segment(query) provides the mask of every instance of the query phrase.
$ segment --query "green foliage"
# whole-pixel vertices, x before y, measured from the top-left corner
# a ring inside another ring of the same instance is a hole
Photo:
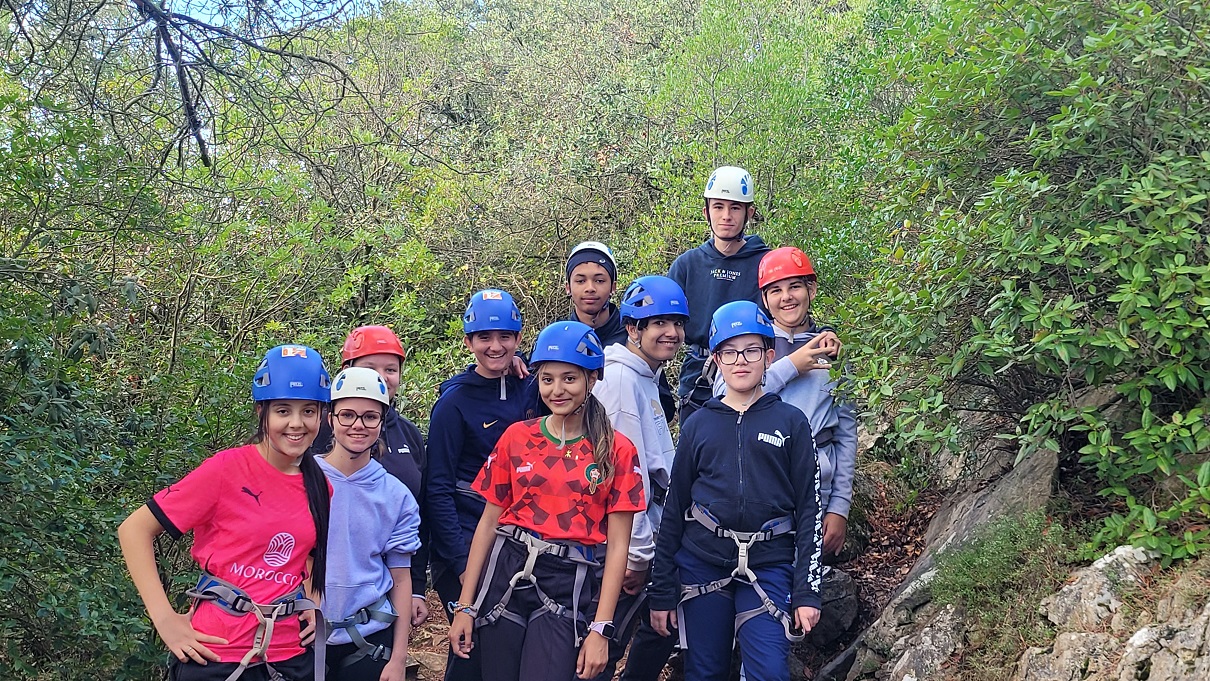
[[[970,627],[966,633],[966,650],[956,669],[956,678],[986,680],[1011,678],[1015,662],[1026,647],[1043,644],[1054,634],[1050,625],[1036,610],[1042,598],[1055,592],[1067,576],[1074,553],[1071,547],[1075,538],[1060,526],[1051,524],[1042,514],[1035,513],[1019,518],[1004,518],[988,527],[977,537],[960,548],[944,552],[937,557],[936,578],[930,584],[934,602],[940,605],[956,605],[965,611]]]
[[[1129,540],[1161,551],[1168,562],[1204,549],[1207,491],[1197,474],[1209,456],[1210,346],[1205,342],[1210,285],[1205,214],[1210,192],[1210,92],[1204,83],[1204,4],[1185,0],[1162,3],[1030,2],[976,3],[956,0],[933,13],[929,30],[890,63],[914,94],[900,122],[888,130],[883,154],[895,184],[885,216],[897,225],[869,287],[878,294],[849,308],[860,321],[866,344],[854,362],[875,405],[897,417],[892,447],[918,457],[941,448],[959,452],[968,434],[956,426],[970,412],[992,414],[991,432],[1016,421],[1014,439],[1022,457],[1047,448],[1095,469],[1107,496],[1119,498],[1129,513],[1111,518],[1097,538],[1098,548]]]

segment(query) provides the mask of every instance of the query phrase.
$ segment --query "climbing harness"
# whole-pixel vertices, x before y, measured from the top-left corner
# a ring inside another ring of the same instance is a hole
[[[746,583],[752,587],[763,604],[759,607],[736,614],[734,628],[737,633],[744,623],[764,613],[768,613],[783,626],[787,638],[791,641],[800,641],[806,633],[796,627],[790,614],[771,599],[760,585],[757,576],[748,564],[750,548],[756,543],[795,533],[793,517],[784,516],[765,522],[761,530],[754,532],[741,532],[722,527],[710,512],[695,502],[685,513],[685,521],[695,521],[720,538],[732,539],[738,550],[737,565],[729,576],[704,584],[686,585],[682,587],[678,613],[679,620],[684,622],[683,604],[690,599],[719,591],[734,582]],[[688,647],[683,626],[680,633],[682,648]]]
[[[598,566],[593,548],[571,541],[546,541],[524,528],[508,525],[495,528],[497,533],[479,594],[472,607],[475,613],[482,613],[475,621],[475,627],[487,626],[503,618],[524,628],[545,611],[561,617],[573,619],[576,623],[576,646],[581,645],[588,622],[580,610],[580,595],[586,582],[590,569]],[[553,600],[542,590],[532,572],[540,555],[547,555],[573,563],[576,568],[571,608]],[[502,548],[509,541],[521,544],[526,550],[526,559],[522,569],[512,576],[499,602],[485,612],[484,600],[492,582]],[[516,587],[520,581],[528,581],[544,606],[525,619],[506,609]]]
[[[268,604],[257,604],[240,588],[203,570],[196,587],[187,591],[186,595],[199,602],[203,601],[211,603],[228,614],[236,616],[255,615],[258,621],[253,646],[243,657],[237,669],[228,676],[226,681],[236,681],[250,665],[255,657],[264,657],[272,639],[273,630],[278,619],[308,610],[314,611],[316,627],[315,650],[315,681],[324,681],[326,666],[326,652],[325,647],[327,635],[324,619],[317,604],[307,597],[301,587],[293,594],[279,598]],[[271,677],[276,673],[266,659],[265,663],[270,669]]]
[[[346,629],[352,643],[357,647],[357,651],[344,659],[341,666],[346,667],[353,665],[366,656],[375,661],[391,659],[392,648],[384,645],[371,645],[361,634],[355,625],[370,623],[371,621],[384,622],[389,625],[395,622],[398,616],[390,611],[390,602],[387,595],[383,595],[380,599],[370,606],[362,608],[349,617],[338,621],[327,621],[329,630]]]

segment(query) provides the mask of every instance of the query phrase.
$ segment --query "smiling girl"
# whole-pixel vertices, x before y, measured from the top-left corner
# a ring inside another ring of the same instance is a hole
[[[161,491],[121,523],[118,533],[128,570],[158,634],[172,653],[171,678],[175,681],[269,679],[271,670],[289,681],[313,678],[316,662],[312,649],[303,647],[314,635],[312,610],[325,585],[326,552],[331,489],[318,463],[308,451],[319,429],[321,411],[329,396],[329,376],[318,353],[308,346],[286,345],[270,349],[257,370],[251,387],[259,425],[251,444],[217,453],[179,481]],[[157,572],[153,540],[164,531],[176,540],[191,530],[195,536],[190,554],[203,573],[197,587],[187,593],[195,599],[188,615],[174,611]],[[307,625],[303,627],[299,613],[306,611]]]
[[[389,386],[374,369],[352,366],[339,372],[332,386],[330,422],[333,434],[332,449],[320,462],[334,488],[329,545],[331,585],[323,608],[332,632],[329,638],[330,681],[404,681],[411,620],[412,586],[410,568],[412,555],[419,549],[419,508],[410,490],[379,463],[382,427],[389,402]]]
[[[474,534],[459,602],[451,604],[455,614],[449,633],[453,653],[464,658],[473,650],[472,631],[476,629],[483,658],[493,663],[482,670],[485,681],[567,681],[574,674],[588,680],[604,670],[608,655],[608,640],[614,636],[613,614],[626,567],[626,556],[634,514],[645,508],[641,470],[636,449],[625,437],[614,432],[603,407],[590,392],[604,365],[604,351],[594,332],[584,323],[565,321],[548,326],[538,337],[532,354],[541,398],[552,414],[513,425],[504,433],[472,486],[487,502]],[[610,546],[600,584],[594,581],[595,548],[607,540]],[[590,624],[591,603],[599,587],[599,602]]]

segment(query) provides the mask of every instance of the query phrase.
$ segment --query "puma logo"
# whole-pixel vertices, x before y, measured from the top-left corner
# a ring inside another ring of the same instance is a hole
[[[483,424],[483,428],[485,429],[489,428],[498,422],[499,419],[488,422],[484,422]]]
[[[247,486],[242,487],[241,491],[251,497],[257,502],[258,506],[262,505],[259,498],[263,492],[257,493],[252,492]]]

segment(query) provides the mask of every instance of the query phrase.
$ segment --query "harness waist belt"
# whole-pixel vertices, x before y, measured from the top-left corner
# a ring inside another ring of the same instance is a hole
[[[372,605],[359,610],[349,617],[338,621],[329,621],[328,626],[332,629],[345,629],[352,643],[357,646],[357,652],[345,658],[341,667],[351,666],[367,656],[372,660],[390,660],[392,648],[382,645],[372,645],[362,636],[356,625],[365,624],[371,621],[384,622],[390,624],[396,622],[397,616],[387,610],[390,603],[387,595],[383,595]]]
[[[704,584],[683,585],[680,604],[692,598],[716,592],[738,580],[750,584],[761,601],[761,605],[751,610],[737,613],[734,626],[736,631],[747,621],[766,612],[781,624],[788,639],[795,641],[801,640],[805,634],[795,627],[793,619],[785,610],[771,599],[760,584],[755,573],[748,564],[750,548],[756,543],[795,533],[793,517],[785,516],[773,519],[764,523],[761,530],[754,532],[742,532],[723,527],[711,513],[699,504],[695,503],[685,512],[685,519],[697,522],[720,538],[730,538],[737,546],[737,565],[729,576]],[[682,646],[688,645],[681,627]],[[684,613],[678,604],[679,616],[683,618]]]
[[[258,624],[254,637],[253,647],[244,655],[238,666],[224,681],[236,681],[244,672],[256,657],[264,658],[272,639],[273,630],[278,619],[308,610],[316,611],[316,631],[314,677],[317,681],[324,681],[326,670],[326,651],[325,647],[327,636],[325,621],[317,604],[306,597],[302,587],[293,594],[281,597],[267,604],[256,603],[239,587],[203,570],[196,587],[187,591],[186,595],[198,602],[209,602],[231,615],[240,616],[251,614],[257,618]]]
[[[833,433],[834,431],[831,427],[823,430],[819,433],[814,435],[814,443],[816,448],[821,448],[830,444],[834,438]]]
[[[653,482],[651,483],[652,490],[652,496],[651,503],[662,507],[665,504],[668,492],[668,487],[663,487]]]

